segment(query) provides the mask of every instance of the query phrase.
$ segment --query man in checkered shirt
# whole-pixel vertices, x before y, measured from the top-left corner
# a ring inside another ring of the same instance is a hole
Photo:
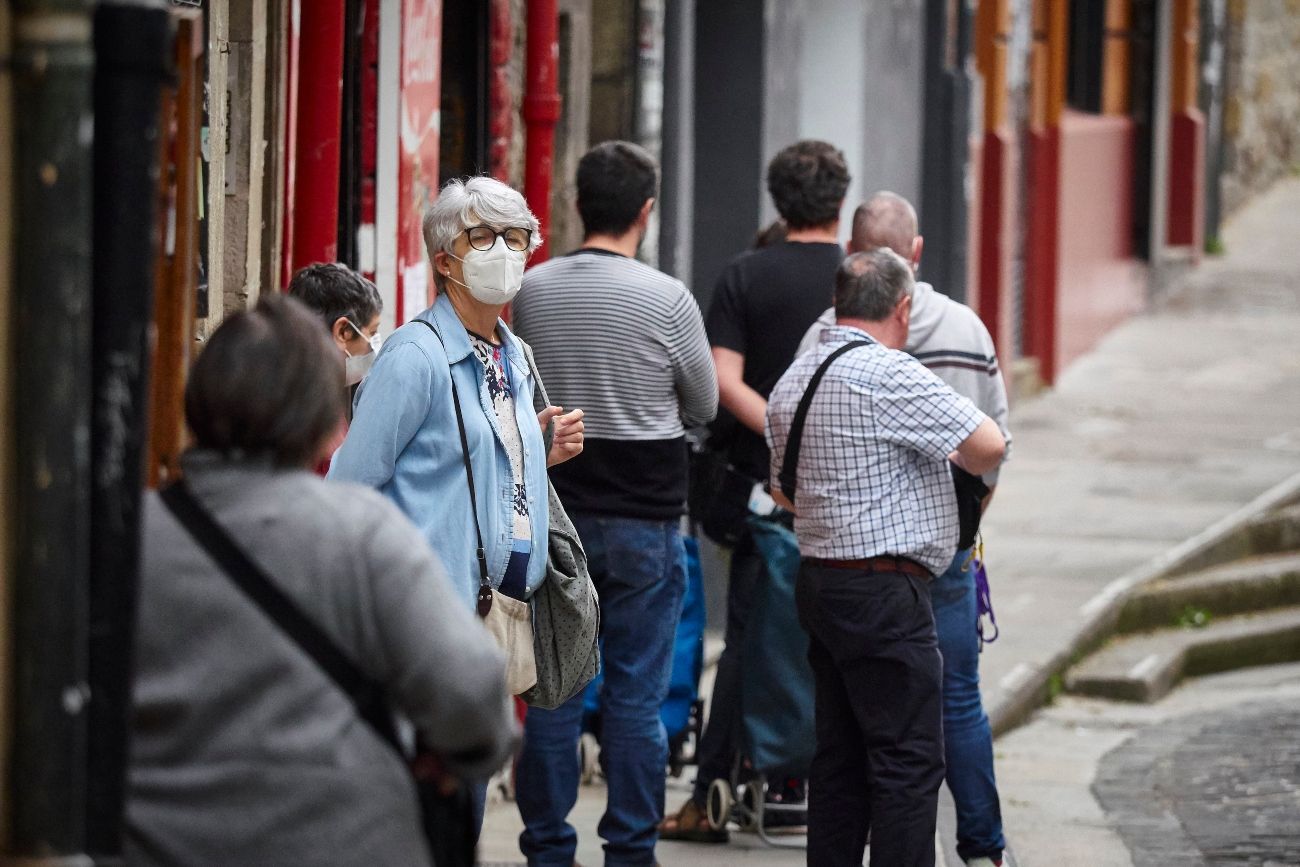
[[[772,391],[766,416],[774,498],[796,512],[795,528],[803,558],[796,592],[800,621],[810,635],[809,659],[815,678],[817,748],[809,779],[809,865],[860,865],[870,831],[872,865],[933,865],[937,793],[945,772],[941,712],[941,666],[929,596],[930,580],[949,565],[958,543],[958,517],[948,459],[977,475],[996,467],[1006,446],[996,424],[901,349],[907,339],[913,277],[909,265],[894,252],[883,249],[849,256],[835,273],[836,324],[825,331],[817,348],[794,362]],[[811,401],[797,458],[794,503],[781,494],[780,477],[792,420],[815,372],[835,350],[854,340],[864,342],[831,362]]]

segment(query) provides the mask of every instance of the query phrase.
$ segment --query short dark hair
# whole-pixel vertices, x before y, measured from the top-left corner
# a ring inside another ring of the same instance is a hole
[[[346,317],[358,328],[365,328],[382,310],[382,299],[374,283],[341,263],[315,263],[302,268],[294,274],[288,287],[288,294],[301,301],[324,319],[327,328],[332,329],[339,317]]]
[[[914,283],[911,268],[905,260],[892,250],[882,247],[871,251],[851,254],[842,261],[835,274],[834,305],[836,316],[878,322],[888,318],[902,298],[911,294]]]
[[[185,394],[185,416],[199,446],[231,455],[270,456],[277,466],[302,467],[312,460],[338,428],[346,408],[342,357],[309,308],[292,298],[268,293],[251,309],[230,315],[211,337],[192,368]]]
[[[597,234],[622,235],[633,225],[646,202],[657,195],[659,172],[655,158],[643,148],[630,141],[606,141],[590,149],[579,161],[576,178],[578,210],[587,236]]]
[[[843,153],[827,142],[816,140],[802,140],[783,149],[770,161],[767,172],[767,187],[777,209],[789,228],[798,230],[825,225],[837,219],[851,179]]]

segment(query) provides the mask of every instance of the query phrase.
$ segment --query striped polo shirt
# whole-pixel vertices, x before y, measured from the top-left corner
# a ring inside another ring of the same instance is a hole
[[[568,409],[584,409],[585,442],[583,455],[551,470],[551,478],[567,509],[650,519],[670,519],[682,515],[686,496],[686,461],[685,428],[709,422],[717,412],[717,383],[699,306],[683,283],[634,259],[604,250],[581,249],[529,269],[512,307],[512,328],[532,346],[540,375],[553,402]]]

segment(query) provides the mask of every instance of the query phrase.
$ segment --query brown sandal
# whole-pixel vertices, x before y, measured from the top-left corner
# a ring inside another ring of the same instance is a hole
[[[666,816],[659,826],[659,838],[665,840],[702,843],[725,843],[729,841],[729,833],[725,828],[721,829],[714,828],[710,823],[704,810],[692,799],[685,802],[676,814]]]

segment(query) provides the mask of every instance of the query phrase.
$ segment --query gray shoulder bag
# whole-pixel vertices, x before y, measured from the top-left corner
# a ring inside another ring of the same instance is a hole
[[[600,669],[598,639],[600,624],[599,598],[588,570],[587,559],[577,532],[554,489],[548,479],[548,502],[549,516],[547,566],[545,580],[531,597],[537,677],[536,685],[519,696],[530,706],[553,709],[568,701],[594,679]],[[539,412],[550,404],[530,347],[516,336],[535,379],[534,408]],[[549,454],[552,432],[549,427],[545,434],[545,454]]]

